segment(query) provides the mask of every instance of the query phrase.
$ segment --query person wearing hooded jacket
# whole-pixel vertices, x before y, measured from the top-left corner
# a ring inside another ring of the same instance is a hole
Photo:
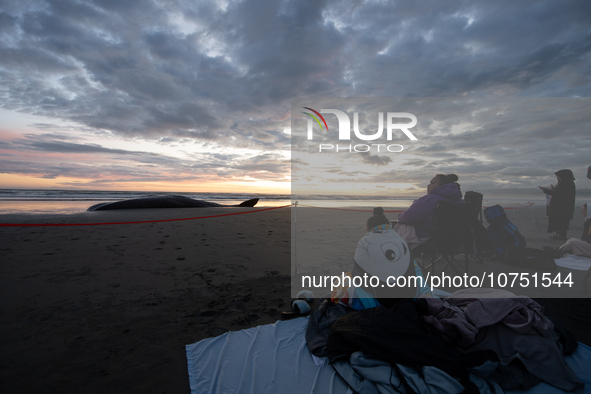
[[[576,189],[574,182],[575,178],[571,170],[567,169],[563,169],[555,173],[558,181],[557,185],[551,185],[551,188],[540,188],[544,193],[551,196],[547,212],[549,219],[549,223],[547,233],[557,233],[549,238],[557,240],[567,240],[567,232],[570,220],[573,218],[574,212]]]
[[[462,198],[462,194],[460,186],[456,181],[460,178],[455,174],[437,174],[431,180],[427,188],[427,195],[415,200],[411,206],[405,211],[400,214],[398,218],[398,224],[393,228],[407,243],[411,249],[412,249],[429,239],[432,233],[434,211],[438,201],[443,200],[454,203],[460,204],[465,202]]]

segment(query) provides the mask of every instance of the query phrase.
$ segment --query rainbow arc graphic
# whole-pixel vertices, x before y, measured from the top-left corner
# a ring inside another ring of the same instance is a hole
[[[313,112],[315,114],[321,119],[324,124],[325,128],[326,126],[326,131],[328,131],[328,127],[326,122],[323,116],[317,111],[311,108],[307,107],[303,107],[303,108]],[[314,115],[307,112],[301,112],[313,118],[319,125],[321,130],[323,129],[322,124],[321,124],[319,119],[315,116]]]

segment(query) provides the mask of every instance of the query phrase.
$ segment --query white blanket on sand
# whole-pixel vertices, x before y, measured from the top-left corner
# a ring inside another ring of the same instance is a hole
[[[571,254],[567,254],[562,257],[555,260],[556,265],[558,266],[575,270],[586,271],[591,267],[591,258],[579,256],[576,256]]]
[[[331,365],[325,361],[317,365],[314,361],[305,341],[305,333],[308,321],[305,317],[289,321],[279,321],[274,324],[260,326],[236,332],[230,332],[214,338],[208,338],[196,343],[186,346],[191,393],[288,393],[352,393],[351,389]],[[585,385],[585,394],[591,394],[591,347],[581,344],[573,355],[565,357],[566,362]],[[541,383],[527,391],[518,391],[522,394],[562,393],[563,392],[545,383]]]

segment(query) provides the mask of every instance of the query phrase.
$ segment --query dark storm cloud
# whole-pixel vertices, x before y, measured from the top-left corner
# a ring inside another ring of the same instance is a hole
[[[135,152],[118,149],[112,149],[106,148],[93,144],[77,144],[60,141],[55,141],[51,142],[31,142],[24,145],[30,149],[48,152],[71,153],[102,153],[125,154],[138,154],[141,152]]]
[[[352,79],[360,81],[357,95],[371,94],[388,95],[443,96],[500,94],[523,95],[588,95],[589,79],[580,86],[570,86],[565,78],[549,83],[549,78],[567,65],[574,68],[566,72],[572,76],[585,75],[589,51],[589,32],[583,27],[589,23],[589,3],[574,2],[565,7],[552,2],[528,2],[517,4],[505,1],[480,3],[458,1],[454,2],[412,3],[408,2],[376,3],[368,7],[340,6],[344,8],[334,13],[337,21],[345,14],[349,15],[344,30],[354,40],[363,40],[371,50],[368,56],[355,57],[351,66]],[[373,29],[376,25],[384,26],[377,31]]]
[[[589,93],[587,58],[591,43],[586,29],[591,8],[586,2],[574,2],[565,7],[554,2],[515,4],[511,2],[491,3],[452,2],[424,4],[367,2],[363,3],[271,1],[230,2],[224,10],[213,3],[170,2],[165,5],[150,1],[134,2],[101,1],[83,2],[73,1],[29,2],[26,6],[8,3],[0,17],[5,23],[2,31],[11,38],[0,48],[4,77],[12,83],[5,97],[12,107],[29,107],[30,111],[78,121],[92,127],[153,138],[157,134],[185,135],[199,139],[228,138],[220,129],[230,126],[225,120],[234,119],[239,124],[294,96],[343,95],[414,95],[427,96],[495,93],[494,89],[512,89],[511,94],[530,91],[536,95],[565,95]],[[568,87],[568,80],[578,76],[584,80],[583,84]],[[551,83],[550,77],[561,70],[567,76]]]
[[[122,155],[155,155],[147,152],[132,151],[121,149],[116,149],[106,148],[96,144],[85,144],[68,142],[63,140],[69,139],[69,136],[58,134],[27,134],[24,138],[11,141],[2,145],[6,149],[11,149],[17,151],[35,151],[65,153],[102,153]]]
[[[392,162],[391,158],[387,156],[383,156],[373,155],[369,152],[360,152],[360,156],[361,156],[363,162],[372,165],[378,166],[382,166],[387,165]]]
[[[2,173],[26,175],[47,179],[55,179],[59,177],[71,177],[92,179],[103,174],[107,174],[112,177],[132,178],[138,176],[138,174],[150,174],[154,176],[158,176],[162,179],[166,179],[168,176],[158,175],[156,171],[147,169],[136,169],[125,166],[114,166],[110,165],[96,166],[68,163],[37,163],[25,161],[11,160],[0,160],[0,165],[2,169]]]
[[[97,133],[141,138],[173,144],[192,140],[223,147],[248,148],[263,152],[287,149],[291,143],[284,129],[289,126],[289,98],[294,97],[396,97],[590,96],[591,3],[585,1],[559,2],[550,1],[446,2],[315,1],[311,2],[265,0],[231,1],[227,3],[174,1],[54,0],[50,1],[5,1],[0,8],[0,107],[73,122]],[[441,108],[440,124],[425,124],[417,132],[421,145],[405,144],[405,151],[422,156],[407,163],[418,168],[415,174],[405,175],[423,185],[422,177],[438,168],[507,177],[540,176],[541,170],[584,164],[588,129],[579,127],[590,119],[589,112],[555,123],[548,115],[548,122],[536,129],[512,129],[500,118],[494,125],[449,133],[458,122]],[[51,141],[31,140],[21,147],[45,151],[135,155],[149,162],[154,156],[55,139]],[[212,161],[210,156],[198,165],[219,165],[220,171],[258,171],[275,173],[285,167],[283,162]],[[383,167],[390,162],[378,156],[360,155],[357,160]],[[478,160],[462,161],[468,151]],[[368,119],[365,128],[375,127],[376,119]],[[551,150],[565,155],[538,155]],[[525,113],[524,117],[537,118],[540,113]],[[473,114],[474,125],[481,115]]]

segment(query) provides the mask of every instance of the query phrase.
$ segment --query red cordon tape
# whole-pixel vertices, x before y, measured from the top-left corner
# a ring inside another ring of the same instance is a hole
[[[50,226],[54,227],[59,226],[84,226],[107,225],[137,224],[144,223],[155,223],[164,222],[181,221],[203,219],[209,218],[229,216],[252,213],[265,211],[288,207],[291,205],[285,205],[283,206],[275,207],[253,210],[254,211],[239,212],[224,214],[206,216],[189,218],[154,220],[143,221],[123,222],[88,223],[63,223],[55,224],[57,223],[45,224],[22,224],[0,223],[0,227],[39,227]]]

